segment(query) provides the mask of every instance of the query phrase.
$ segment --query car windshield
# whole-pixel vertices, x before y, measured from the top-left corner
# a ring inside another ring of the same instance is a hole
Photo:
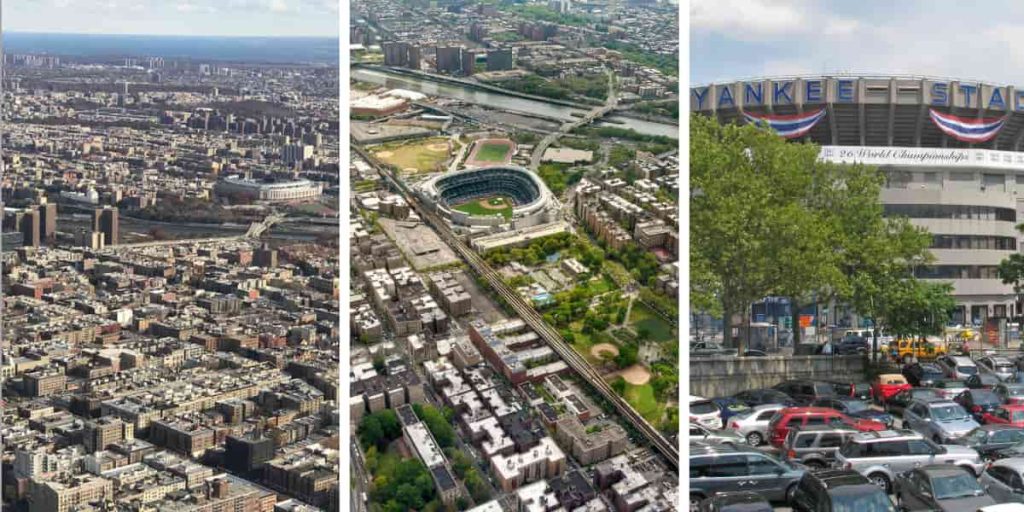
[[[958,405],[942,406],[931,409],[932,416],[939,421],[943,421],[963,419],[967,417],[966,411]]]
[[[958,380],[945,380],[943,381],[939,381],[935,383],[935,387],[944,389],[959,388],[965,387],[964,381]]]
[[[719,412],[718,408],[713,402],[707,401],[699,401],[697,402],[692,402],[689,407],[691,414],[709,414]]]
[[[983,491],[976,480],[965,473],[947,476],[939,476],[932,479],[933,494],[936,499],[941,500],[977,496],[981,495]]]
[[[969,445],[973,445],[982,443],[988,438],[988,433],[984,430],[980,428],[976,428],[966,435],[964,439]]]
[[[977,373],[978,369],[974,366],[962,365],[964,366],[957,366],[956,371],[963,374],[972,375]]]
[[[857,413],[869,409],[868,405],[864,402],[857,400],[851,400],[843,402],[846,406],[847,412],[852,413]]]
[[[913,390],[911,396],[916,399],[922,399],[926,400],[932,398],[937,398],[940,396],[934,390],[923,388],[918,388]]]
[[[971,392],[971,398],[975,404],[981,405],[982,404],[992,404],[999,403],[1000,401],[997,395],[990,390],[975,390]]]
[[[889,498],[882,492],[878,489],[872,489],[865,487],[858,486],[850,488],[840,488],[831,493],[833,512],[891,512],[895,510]]]

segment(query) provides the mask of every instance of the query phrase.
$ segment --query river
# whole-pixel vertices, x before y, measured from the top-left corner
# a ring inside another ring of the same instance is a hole
[[[456,99],[483,106],[524,113],[534,114],[571,121],[576,119],[587,111],[581,109],[482,90],[454,84],[438,82],[402,75],[360,68],[352,68],[351,77],[356,80],[415,91],[434,96]],[[679,126],[610,115],[607,119],[614,123],[599,122],[598,126],[611,126],[632,129],[642,134],[666,136],[679,139]]]

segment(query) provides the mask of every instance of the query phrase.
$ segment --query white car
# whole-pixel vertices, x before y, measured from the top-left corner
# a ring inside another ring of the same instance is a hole
[[[942,355],[936,359],[936,363],[941,367],[948,377],[955,379],[961,379],[965,380],[974,375],[978,374],[979,370],[973,361],[969,357],[963,356]]]
[[[1004,357],[996,356],[985,356],[977,359],[977,365],[982,371],[993,374],[1001,380],[1006,381],[1016,376],[1017,369],[1013,362]]]
[[[722,428],[721,410],[713,401],[700,397],[690,396],[689,411],[689,422],[697,424],[715,430]]]
[[[787,406],[780,404],[763,404],[755,407],[748,411],[733,416],[729,418],[728,428],[743,436],[751,446],[758,446],[765,443],[769,436],[768,430],[770,422],[776,413]]]
[[[975,512],[1024,512],[1024,504],[1020,503],[1000,503],[1002,504],[991,505],[980,508]]]
[[[979,479],[979,484],[999,503],[1015,502],[1019,504],[1024,501],[1024,492],[1022,492],[1022,471],[1024,471],[1024,458],[1007,458],[997,460],[984,470]]]

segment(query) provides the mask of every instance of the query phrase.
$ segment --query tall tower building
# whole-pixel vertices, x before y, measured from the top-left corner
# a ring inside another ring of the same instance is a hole
[[[106,245],[117,245],[119,242],[119,232],[118,209],[115,207],[105,206],[94,211],[93,227],[93,232],[103,232]]]
[[[51,244],[55,239],[57,219],[57,203],[46,203],[39,206],[39,210],[41,214],[40,225],[40,235],[43,243],[47,244]]]

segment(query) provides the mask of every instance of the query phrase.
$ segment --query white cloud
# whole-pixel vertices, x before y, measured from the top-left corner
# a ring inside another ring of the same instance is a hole
[[[693,29],[725,33],[740,38],[755,36],[777,36],[799,31],[801,26],[805,21],[803,11],[793,1],[779,0],[694,0],[690,8],[690,24]]]
[[[285,12],[289,10],[289,7],[285,0],[271,0],[269,7],[272,12]]]

